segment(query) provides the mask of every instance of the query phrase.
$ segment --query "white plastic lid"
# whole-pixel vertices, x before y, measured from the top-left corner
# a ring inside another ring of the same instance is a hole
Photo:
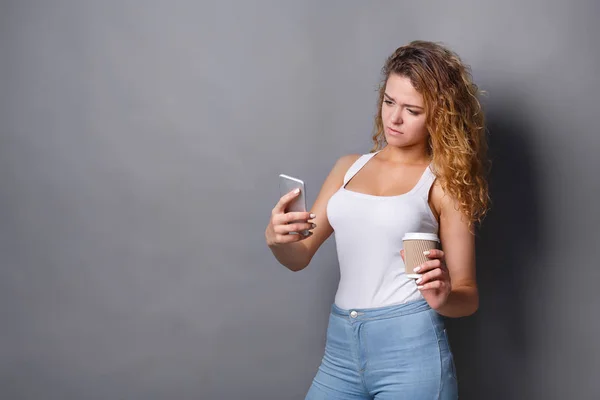
[[[437,235],[432,233],[431,233],[410,232],[412,233],[406,233],[403,238],[402,240],[426,240],[435,241],[439,242],[440,241]]]

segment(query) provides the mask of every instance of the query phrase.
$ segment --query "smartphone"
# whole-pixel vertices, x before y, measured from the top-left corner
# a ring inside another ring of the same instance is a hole
[[[305,185],[303,181],[297,178],[282,174],[279,174],[279,185],[280,197],[286,194],[295,189],[299,188],[300,192],[298,196],[289,204],[285,210],[285,212],[307,212]],[[307,236],[309,233],[308,229],[300,232],[302,235]],[[298,232],[290,232],[290,234],[298,234]]]

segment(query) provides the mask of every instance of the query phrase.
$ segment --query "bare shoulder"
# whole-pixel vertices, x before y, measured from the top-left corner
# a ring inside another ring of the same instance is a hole
[[[342,156],[338,159],[325,180],[313,205],[310,211],[316,216],[312,221],[316,226],[313,230],[313,235],[301,242],[305,247],[307,252],[309,263],[317,250],[328,237],[332,234],[333,230],[329,222],[327,214],[327,205],[330,199],[333,195],[343,184],[343,180],[346,173],[350,167],[361,155],[356,154]]]
[[[438,218],[438,221],[442,210],[442,203],[444,200],[445,192],[439,180],[437,178],[431,187],[429,200],[434,212]]]
[[[443,220],[447,224],[450,220],[462,226],[467,226],[467,220],[462,211],[460,211],[460,205],[457,199],[444,190],[439,180],[435,180],[431,189],[429,202],[439,222]]]
[[[344,172],[345,173],[356,160],[362,156],[359,154],[348,154],[350,155],[345,155],[340,157],[336,162],[334,169],[338,169]]]
[[[475,269],[475,237],[469,226],[468,219],[460,209],[458,200],[443,189],[440,181],[436,180],[433,185],[430,192],[430,204],[439,217],[439,235],[445,255],[445,261],[451,277],[453,287],[467,286],[476,288]]]
[[[325,180],[324,184],[322,189],[325,189],[325,192],[328,192],[332,193],[336,190],[343,184],[343,180],[346,173],[351,166],[361,155],[357,154],[351,154],[339,157]]]
[[[339,157],[336,161],[326,180],[326,184],[339,186],[343,183],[343,179],[346,173],[352,165],[357,159],[362,156],[359,154],[350,154]]]
[[[437,178],[433,184],[430,193],[430,202],[433,206],[435,212],[439,217],[445,210],[447,214],[449,210],[456,209],[457,212],[458,204],[457,200],[448,194],[443,188],[439,180]]]

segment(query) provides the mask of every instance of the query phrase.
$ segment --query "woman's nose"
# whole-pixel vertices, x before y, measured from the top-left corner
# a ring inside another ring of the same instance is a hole
[[[401,112],[400,108],[396,108],[393,112],[391,116],[392,122],[394,122],[396,124],[401,124],[402,122]]]

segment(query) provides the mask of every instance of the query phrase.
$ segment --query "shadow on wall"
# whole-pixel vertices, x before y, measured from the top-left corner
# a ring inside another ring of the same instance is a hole
[[[529,123],[519,111],[521,104],[513,99],[508,98],[485,105],[492,166],[489,182],[492,207],[477,234],[477,272],[480,295],[480,309],[474,316],[458,319],[446,319],[450,340],[455,356],[461,399],[511,400],[525,399],[530,391],[526,377],[530,339],[527,335],[528,330],[528,318],[524,302],[529,277],[535,275],[531,269],[535,267],[532,257],[540,247],[541,240],[539,207],[540,199],[535,161],[531,150],[533,146]]]

